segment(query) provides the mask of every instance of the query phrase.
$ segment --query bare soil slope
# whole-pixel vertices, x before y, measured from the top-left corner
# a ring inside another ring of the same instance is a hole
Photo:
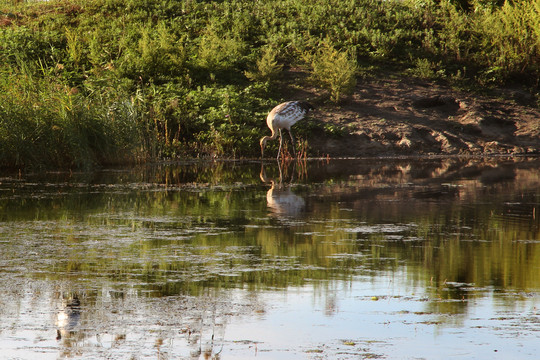
[[[531,96],[519,91],[501,91],[499,98],[489,98],[458,91],[442,85],[410,79],[379,79],[361,82],[353,95],[338,106],[321,106],[311,115],[315,119],[340,125],[347,129],[347,136],[330,138],[314,134],[308,140],[313,152],[321,156],[339,157],[384,155],[388,156],[411,155],[444,155],[457,154],[468,155],[491,154],[540,154],[540,111]]]

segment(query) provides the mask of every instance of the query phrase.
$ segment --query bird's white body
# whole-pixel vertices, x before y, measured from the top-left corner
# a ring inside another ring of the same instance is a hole
[[[306,106],[300,106],[300,101],[289,101],[276,106],[270,112],[267,117],[267,124],[270,129],[285,129],[289,130],[295,123],[304,118],[309,110]]]
[[[294,153],[294,139],[292,135],[291,128],[295,123],[304,118],[309,111],[313,109],[312,105],[303,101],[288,101],[290,102],[285,102],[278,105],[271,110],[267,117],[267,124],[272,132],[272,136],[266,136],[262,138],[260,142],[261,146],[261,153],[263,157],[265,147],[267,140],[273,140],[277,138],[278,132],[280,136],[280,145],[277,158],[279,157],[283,140],[281,134],[281,130],[284,129],[288,130],[290,135]]]

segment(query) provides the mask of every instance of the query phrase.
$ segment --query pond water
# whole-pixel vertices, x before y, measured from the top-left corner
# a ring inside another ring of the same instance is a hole
[[[540,158],[435,158],[431,159],[383,159],[323,160],[282,164],[274,162],[233,162],[170,164],[86,173],[62,173],[0,178],[0,357],[10,359],[385,359],[537,359],[540,340]]]

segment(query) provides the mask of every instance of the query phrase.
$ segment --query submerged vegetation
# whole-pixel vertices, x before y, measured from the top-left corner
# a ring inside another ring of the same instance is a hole
[[[233,0],[220,2],[161,0],[60,0],[28,2],[13,0],[0,6],[0,166],[88,167],[97,164],[190,156],[255,156],[258,152],[258,139],[265,131],[265,113],[298,86],[314,86],[321,89],[321,101],[338,102],[353,90],[357,78],[377,69],[392,68],[418,76],[473,83],[483,86],[519,81],[537,87],[540,77],[540,0],[491,1],[407,0],[306,1],[300,0],[258,1]],[[299,124],[298,133],[302,136],[315,126],[325,131],[324,125]]]

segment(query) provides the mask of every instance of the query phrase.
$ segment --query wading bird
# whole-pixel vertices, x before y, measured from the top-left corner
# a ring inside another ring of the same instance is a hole
[[[295,123],[304,118],[307,113],[314,108],[312,105],[304,101],[289,101],[278,105],[271,110],[267,117],[267,123],[273,135],[269,136],[265,136],[260,140],[261,150],[261,158],[264,158],[264,149],[268,140],[275,140],[279,133],[280,141],[277,159],[279,159],[283,141],[282,133],[282,129],[287,129],[291,138],[292,143],[293,155],[296,156],[295,151],[295,142],[291,130],[291,128]]]

